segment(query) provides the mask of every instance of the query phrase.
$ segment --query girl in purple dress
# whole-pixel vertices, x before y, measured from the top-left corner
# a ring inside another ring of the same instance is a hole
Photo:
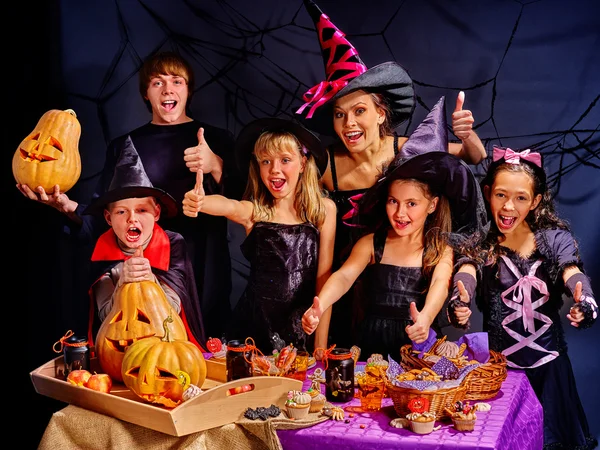
[[[454,279],[455,286],[448,308],[448,317],[456,327],[468,328],[471,299],[475,296],[477,306],[482,311],[484,331],[488,331],[490,348],[505,355],[511,368],[524,370],[544,410],[544,449],[591,449],[597,447],[597,440],[590,436],[588,424],[577,390],[561,322],[560,311],[565,293],[574,300],[567,317],[571,326],[581,329],[591,326],[597,318],[598,310],[588,277],[584,274],[577,244],[566,223],[556,215],[550,192],[547,188],[541,155],[527,150],[516,152],[510,149],[494,148],[493,161],[481,184],[491,218],[491,228],[476,257],[464,260]]]

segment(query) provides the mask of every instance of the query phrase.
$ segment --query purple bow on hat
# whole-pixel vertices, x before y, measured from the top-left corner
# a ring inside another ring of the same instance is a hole
[[[493,161],[495,162],[501,159],[504,159],[506,163],[513,164],[519,164],[521,159],[532,163],[541,168],[542,168],[542,159],[540,153],[535,152],[531,152],[531,149],[524,150],[520,152],[516,152],[509,148],[505,149],[494,147],[493,152]]]

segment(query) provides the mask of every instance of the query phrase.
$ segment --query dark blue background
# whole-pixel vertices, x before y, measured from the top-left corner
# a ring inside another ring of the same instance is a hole
[[[293,115],[305,91],[325,77],[315,29],[300,0],[163,1],[159,0],[89,2],[66,0],[45,2],[35,7],[18,4],[14,22],[21,29],[6,42],[16,50],[16,64],[6,59],[3,72],[8,101],[6,105],[7,161],[46,110],[74,108],[83,128],[79,147],[83,166],[80,181],[68,194],[84,204],[89,200],[103,162],[107,141],[151,120],[137,89],[137,71],[143,59],[158,49],[176,49],[193,63],[197,80],[192,105],[193,117],[228,129],[234,134],[253,117]],[[598,298],[600,291],[600,234],[597,223],[600,212],[600,104],[600,7],[597,0],[541,1],[486,0],[322,1],[318,5],[353,43],[368,66],[395,59],[406,68],[414,79],[419,102],[413,120],[397,131],[409,134],[441,95],[446,95],[448,118],[459,90],[466,91],[465,109],[473,110],[478,131],[490,155],[494,144],[519,149],[531,147],[543,152],[561,216],[569,220],[580,243],[585,266]],[[85,335],[88,309],[84,272],[74,250],[62,233],[61,216],[53,209],[25,200],[15,188],[11,172],[6,173],[7,196],[18,214],[10,214],[8,230],[18,248],[14,275],[6,279],[7,288],[15,282],[19,285],[15,295],[5,296],[5,315],[16,327],[19,342],[27,334],[27,360],[18,373],[28,395],[22,403],[33,431],[25,436],[35,448],[52,413],[64,405],[35,393],[27,373],[55,356],[51,345],[70,329]],[[582,399],[595,436],[600,436],[600,424],[594,413],[600,398],[597,380],[600,370],[597,347],[600,325],[581,333],[566,325],[571,355]],[[240,231],[232,225],[234,268],[244,271],[244,262],[239,253]],[[242,278],[236,276],[232,304],[243,288]],[[26,316],[21,316],[21,306],[26,305]]]

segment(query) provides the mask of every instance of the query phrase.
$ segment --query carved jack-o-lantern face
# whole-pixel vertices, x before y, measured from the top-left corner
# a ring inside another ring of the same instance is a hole
[[[173,340],[167,323],[172,320],[169,316],[164,322],[164,334],[162,338],[154,337],[137,340],[126,350],[122,365],[122,376],[124,384],[139,396],[147,401],[174,407],[182,400],[184,390],[191,384],[201,387],[206,377],[207,369],[202,352],[193,344],[186,340]]]
[[[69,109],[64,111],[56,110],[47,111],[40,119],[33,131],[23,140],[14,155],[12,163],[13,175],[18,183],[27,185],[32,189],[42,186],[47,193],[52,193],[55,184],[59,184],[61,192],[66,192],[78,181],[81,171],[81,160],[78,148],[79,140],[81,133],[81,127],[74,111]]]
[[[157,335],[163,335],[163,322],[165,317],[171,315],[173,319],[171,330],[172,338],[179,340],[187,340],[187,334],[182,320],[177,314],[171,312],[171,307],[163,291],[157,283],[150,281],[126,283],[119,287],[114,296],[113,308],[101,325],[96,338],[96,348],[99,361],[103,371],[111,376],[113,380],[122,381],[121,367],[125,350],[138,340]]]

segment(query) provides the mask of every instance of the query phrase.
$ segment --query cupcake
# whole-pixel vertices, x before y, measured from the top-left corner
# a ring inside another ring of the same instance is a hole
[[[310,395],[311,399],[309,410],[309,413],[321,412],[325,404],[326,398],[320,391],[313,388],[311,388],[306,392]]]
[[[410,421],[411,427],[413,432],[419,434],[428,434],[433,431],[436,417],[434,413],[428,412],[415,412],[407,414],[406,418]]]
[[[411,399],[408,403],[408,409],[412,412],[406,415],[406,417],[410,422],[411,426],[413,432],[419,434],[428,434],[433,431],[436,417],[435,413],[429,412],[430,403],[428,399],[423,397],[417,397]]]
[[[468,401],[464,403],[460,401],[457,401],[454,406],[454,410],[446,411],[449,412],[454,425],[454,428],[459,431],[473,431],[475,423],[477,419],[475,412],[477,409],[477,405],[471,406]]]
[[[312,398],[308,393],[299,391],[288,391],[288,399],[286,402],[286,410],[289,418],[294,419],[302,419],[307,417],[309,410]]]

